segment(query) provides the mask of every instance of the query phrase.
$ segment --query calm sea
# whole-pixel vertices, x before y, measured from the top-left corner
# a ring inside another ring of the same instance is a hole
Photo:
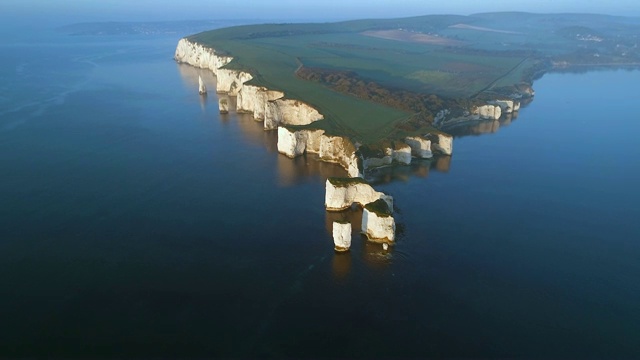
[[[487,135],[456,137],[453,157],[373,173],[377,189],[395,196],[400,240],[387,252],[354,234],[352,250],[346,254],[335,254],[329,229],[332,220],[346,217],[358,223],[359,211],[328,215],[323,208],[325,177],[345,174],[340,168],[309,157],[291,160],[277,153],[275,135],[247,116],[218,114],[216,94],[201,98],[197,93],[198,74],[213,88],[215,79],[207,72],[177,64],[171,59],[179,36],[76,37],[47,33],[36,41],[13,39],[0,43],[0,355],[111,356],[427,356],[640,357],[640,158],[638,108],[639,71],[598,71],[580,74],[548,74],[535,83],[536,99],[514,119],[482,124],[462,132]]]

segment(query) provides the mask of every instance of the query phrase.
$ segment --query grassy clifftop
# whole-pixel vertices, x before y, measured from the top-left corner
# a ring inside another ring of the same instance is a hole
[[[288,97],[302,100],[316,107],[328,120],[323,126],[329,131],[352,136],[363,142],[372,142],[396,133],[400,124],[410,122],[418,132],[429,126],[434,115],[443,108],[463,108],[484,99],[508,96],[518,92],[519,86],[530,85],[534,77],[554,66],[578,64],[636,64],[640,62],[640,19],[592,15],[568,14],[549,15],[520,13],[489,13],[466,16],[451,16],[437,15],[398,19],[366,20],[318,24],[273,24],[230,27],[192,35],[189,39],[230,54],[235,60],[226,67],[249,70],[255,77],[252,83],[284,91]],[[408,126],[401,126],[404,134]]]

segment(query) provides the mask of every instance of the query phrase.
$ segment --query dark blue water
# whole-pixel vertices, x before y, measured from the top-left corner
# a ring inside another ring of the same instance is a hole
[[[399,240],[389,253],[355,235],[349,254],[335,254],[328,226],[337,216],[358,219],[358,212],[328,215],[323,208],[325,177],[345,174],[340,168],[308,158],[292,160],[276,153],[274,132],[266,132],[248,116],[219,115],[215,93],[202,100],[197,94],[197,77],[200,73],[213,89],[214,78],[203,71],[175,64],[172,57],[178,36],[72,37],[48,34],[45,41],[11,40],[0,46],[0,355],[109,356],[429,356],[640,357],[640,226],[639,222],[640,147],[637,143],[637,88],[640,72],[605,71],[582,74],[549,74],[535,84],[537,96],[512,124],[492,134],[456,138],[453,158],[387,171],[377,188],[393,195],[398,208]]]

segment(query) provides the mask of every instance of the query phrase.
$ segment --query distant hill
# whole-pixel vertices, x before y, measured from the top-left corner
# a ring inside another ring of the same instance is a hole
[[[177,21],[155,22],[97,22],[77,23],[63,26],[56,29],[57,31],[71,35],[99,36],[100,35],[144,35],[167,34],[181,34],[197,32],[216,28],[232,26],[249,23],[251,21],[209,20],[196,20],[192,21]]]

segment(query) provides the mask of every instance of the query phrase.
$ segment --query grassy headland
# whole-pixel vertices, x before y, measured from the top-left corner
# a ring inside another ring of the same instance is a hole
[[[209,46],[235,57],[227,68],[247,70],[255,76],[250,83],[284,91],[287,97],[301,100],[317,108],[327,119],[320,124],[327,132],[347,135],[365,143],[428,130],[437,112],[443,109],[462,110],[488,99],[524,96],[536,77],[554,68],[575,65],[631,65],[640,63],[640,19],[595,15],[566,14],[488,13],[468,16],[435,15],[398,19],[363,20],[320,24],[273,24],[242,26],[219,29],[190,36],[190,40]]]

